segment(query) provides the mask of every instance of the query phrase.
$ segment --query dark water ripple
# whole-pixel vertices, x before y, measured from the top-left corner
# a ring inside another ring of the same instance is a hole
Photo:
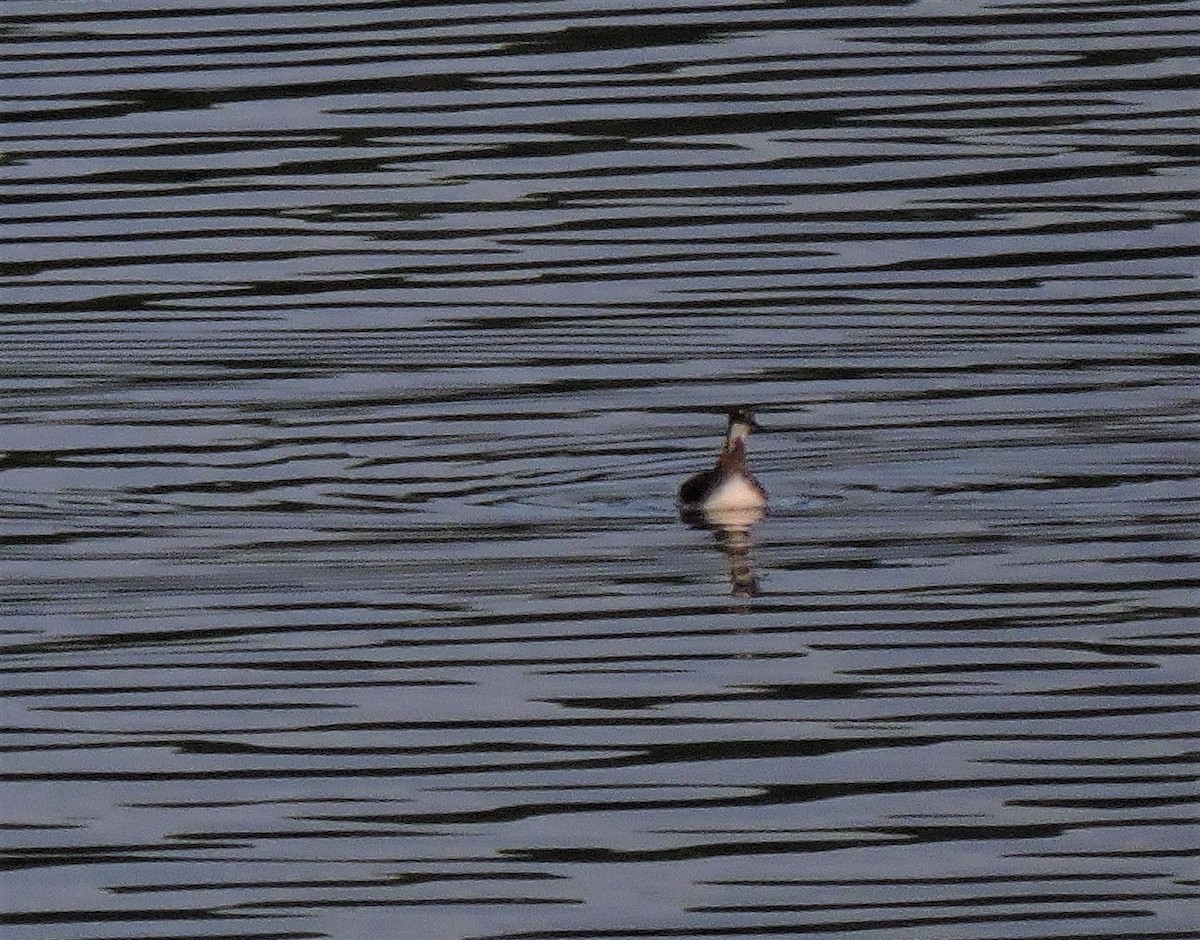
[[[8,0],[0,30],[0,386],[6,406],[0,453],[0,799],[5,877],[0,933],[17,938],[597,938],[788,937],[1175,940],[1198,937],[1198,521],[1199,4],[1189,0],[974,2],[592,4],[276,3]],[[771,514],[748,535],[687,527],[671,502],[680,477],[709,459],[727,403],[753,401],[770,430],[755,439],[754,466],[773,494]]]

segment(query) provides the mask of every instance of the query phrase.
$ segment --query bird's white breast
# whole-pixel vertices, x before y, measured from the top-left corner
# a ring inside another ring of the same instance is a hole
[[[707,510],[719,510],[766,507],[766,500],[760,490],[739,474],[734,474],[724,480],[703,502],[702,507]]]

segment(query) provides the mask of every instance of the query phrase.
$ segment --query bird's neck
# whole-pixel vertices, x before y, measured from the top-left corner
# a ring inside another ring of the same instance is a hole
[[[722,450],[719,461],[721,466],[732,468],[740,468],[745,466],[746,460],[745,437],[734,438],[731,436],[726,442]]]
[[[723,451],[731,451],[736,445],[744,448],[745,442],[749,435],[751,429],[749,425],[740,421],[731,421],[728,429]]]

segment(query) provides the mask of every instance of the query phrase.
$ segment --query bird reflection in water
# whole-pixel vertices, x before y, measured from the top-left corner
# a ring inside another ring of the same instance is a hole
[[[692,528],[710,530],[726,559],[733,596],[743,598],[755,597],[759,592],[759,583],[752,566],[750,533],[753,526],[765,516],[765,509],[761,507],[749,507],[726,509],[703,509],[696,507],[683,506],[681,510],[681,519]]]

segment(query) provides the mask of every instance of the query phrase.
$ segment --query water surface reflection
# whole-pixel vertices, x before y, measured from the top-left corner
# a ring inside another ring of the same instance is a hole
[[[728,565],[729,579],[733,596],[746,598],[755,596],[759,591],[758,579],[754,573],[751,557],[751,529],[766,516],[765,510],[758,507],[747,507],[723,509],[705,509],[685,507],[680,509],[681,519],[693,528],[711,531]]]

